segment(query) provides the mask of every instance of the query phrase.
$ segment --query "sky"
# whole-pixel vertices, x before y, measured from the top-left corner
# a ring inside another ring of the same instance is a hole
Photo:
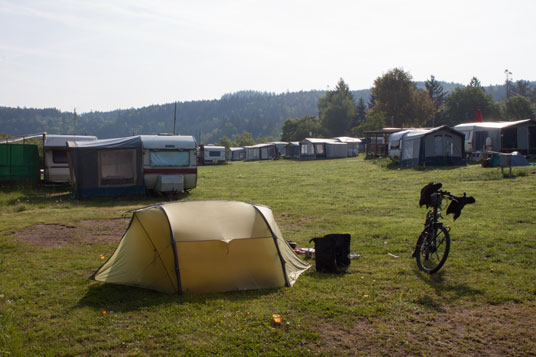
[[[360,0],[256,0],[173,1],[169,0],[0,0],[0,107],[55,108],[65,111],[83,112],[135,108],[178,101],[218,99],[225,94],[243,90],[252,90],[278,93],[333,88],[341,77],[353,91],[372,87],[375,79],[394,68],[401,68],[410,73],[415,81],[425,81],[433,74],[437,80],[467,84],[474,75],[485,85],[504,84],[506,68],[511,72],[510,79],[536,80],[536,0],[489,1],[471,0],[432,1]]]

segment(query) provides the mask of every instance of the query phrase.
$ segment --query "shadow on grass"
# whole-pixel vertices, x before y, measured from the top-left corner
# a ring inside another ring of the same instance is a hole
[[[7,205],[13,206],[21,203],[34,204],[45,204],[62,203],[71,204],[75,206],[90,207],[108,207],[122,205],[130,205],[134,204],[146,206],[162,202],[177,201],[183,200],[189,196],[189,192],[183,192],[171,194],[158,194],[149,192],[144,196],[108,197],[97,197],[89,199],[74,199],[71,194],[71,185],[47,185],[41,184],[39,185],[13,185],[0,187],[0,194],[7,194],[16,193],[16,196],[6,201]]]
[[[265,296],[278,293],[280,288],[228,292],[222,293],[189,293],[181,295],[179,294],[167,294],[146,289],[112,284],[96,284],[89,286],[87,293],[78,301],[74,308],[89,307],[96,309],[100,309],[111,310],[117,312],[126,312],[139,310],[147,307],[171,304],[203,304],[215,300],[227,300],[237,302],[245,301],[259,298]]]
[[[473,288],[463,283],[449,283],[444,280],[442,271],[436,273],[431,275],[422,272],[417,269],[414,270],[415,275],[428,285],[434,289],[437,296],[442,298],[450,303],[451,303],[463,297],[482,295],[486,292],[482,290]],[[427,308],[438,311],[442,311],[441,304],[428,295],[422,295],[415,300],[415,302]]]

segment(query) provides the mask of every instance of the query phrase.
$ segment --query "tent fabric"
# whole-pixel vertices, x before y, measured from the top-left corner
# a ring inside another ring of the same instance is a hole
[[[49,134],[45,134],[45,138],[44,147],[47,148],[61,148],[65,149],[67,141],[93,141],[97,140],[97,136],[75,135],[63,135]]]
[[[300,259],[284,239],[269,207],[234,201],[187,201],[156,205],[135,211],[128,228],[117,248],[108,261],[91,276],[95,281],[141,287],[167,293],[214,292],[293,286],[298,277],[311,266]]]
[[[39,181],[40,175],[41,162],[38,151],[37,145],[31,144],[0,144],[0,182],[23,181]]]
[[[401,137],[401,153],[400,166],[406,166],[425,165],[436,166],[465,165],[464,134],[446,126],[441,126],[436,128],[426,130],[420,129],[410,131]]]
[[[73,184],[73,197],[78,198],[87,198],[97,196],[139,196],[145,194],[146,188],[144,184],[142,143],[139,136],[132,137],[81,142],[68,140],[67,144],[71,170],[71,176]]]

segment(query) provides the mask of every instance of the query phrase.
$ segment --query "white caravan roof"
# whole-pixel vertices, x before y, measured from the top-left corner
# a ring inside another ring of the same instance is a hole
[[[159,135],[140,135],[142,145],[144,149],[196,149],[196,142],[194,136],[176,135],[165,135],[167,136]]]

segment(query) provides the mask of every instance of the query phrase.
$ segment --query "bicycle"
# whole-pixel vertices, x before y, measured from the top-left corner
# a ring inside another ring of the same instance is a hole
[[[430,274],[437,272],[443,266],[447,259],[450,249],[450,227],[446,227],[439,220],[444,218],[441,214],[442,203],[446,199],[451,201],[447,209],[447,215],[453,213],[455,221],[460,215],[462,210],[465,205],[475,203],[474,197],[467,197],[465,192],[462,197],[453,196],[450,192],[441,190],[442,183],[430,183],[421,189],[421,198],[419,202],[420,206],[426,205],[429,210],[427,213],[423,230],[418,239],[413,255],[416,259],[417,265],[420,270]]]

